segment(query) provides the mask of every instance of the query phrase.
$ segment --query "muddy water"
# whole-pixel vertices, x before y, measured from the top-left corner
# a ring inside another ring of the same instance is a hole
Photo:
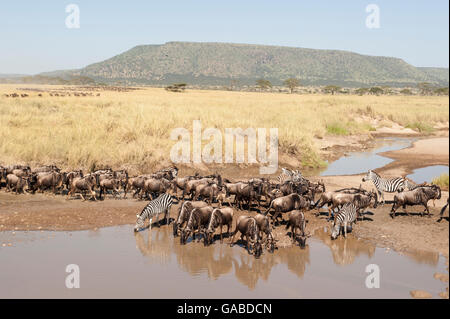
[[[346,156],[344,156],[328,165],[328,166],[324,171],[320,172],[320,176],[343,175],[349,175],[358,174],[366,172],[370,169],[374,169],[382,167],[392,162],[392,159],[378,155],[380,153],[398,150],[406,148],[412,145],[412,143],[417,139],[411,138],[391,138],[387,137],[385,138],[379,138],[375,140],[375,144],[373,148],[369,150],[358,152],[351,152]]]
[[[408,175],[407,177],[413,180],[414,182],[419,183],[427,182],[431,183],[434,178],[439,176],[442,174],[449,174],[449,166],[441,165],[433,165],[435,166],[430,166],[414,170],[412,174]]]
[[[434,272],[445,272],[444,260],[437,254],[416,252],[404,255],[382,249],[355,238],[350,234],[348,238],[331,241],[325,230],[319,230],[310,240],[305,250],[295,247],[279,249],[273,254],[266,253],[258,260],[249,255],[240,244],[233,247],[217,242],[209,248],[200,243],[192,242],[180,247],[178,239],[173,237],[168,227],[155,228],[134,234],[131,226],[120,226],[91,231],[58,232],[0,232],[0,243],[13,242],[12,246],[0,247],[0,298],[167,298],[410,298],[409,291],[418,289],[429,291],[435,299],[446,288],[443,283],[433,278]],[[80,268],[80,289],[69,289],[65,288],[66,268],[67,264],[77,264]],[[380,269],[380,288],[367,289],[365,267],[370,264],[377,264]]]

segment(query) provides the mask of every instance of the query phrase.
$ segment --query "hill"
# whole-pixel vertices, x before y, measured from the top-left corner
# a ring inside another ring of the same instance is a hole
[[[302,85],[324,85],[331,84],[352,87],[380,85],[397,86],[410,86],[422,82],[429,82],[438,86],[449,86],[449,68],[422,68],[413,66],[398,58],[363,55],[347,51],[327,50],[261,45],[218,43],[170,42],[160,45],[140,45],[104,61],[92,64],[78,70],[59,71],[45,74],[56,76],[85,76],[101,82],[132,84],[169,84],[175,82],[182,82],[199,85],[229,85],[232,79],[238,80],[240,85],[253,85],[258,78],[268,79],[275,85],[280,85],[286,78],[293,77],[301,79]]]

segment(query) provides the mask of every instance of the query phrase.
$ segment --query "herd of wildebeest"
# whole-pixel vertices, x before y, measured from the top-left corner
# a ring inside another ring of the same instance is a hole
[[[307,222],[304,212],[317,209],[316,217],[320,215],[320,209],[327,204],[328,210],[328,218],[332,221],[331,238],[335,239],[342,233],[345,238],[348,230],[360,219],[364,220],[364,213],[371,206],[375,209],[380,203],[378,199],[381,195],[384,203],[384,192],[395,193],[391,214],[393,219],[399,207],[418,205],[425,206],[425,211],[430,216],[427,204],[430,200],[441,199],[441,191],[438,185],[421,184],[417,185],[404,178],[384,179],[372,170],[368,172],[362,181],[372,181],[376,189],[368,191],[361,187],[347,188],[334,191],[327,191],[323,181],[314,182],[306,178],[297,170],[282,168],[282,172],[276,179],[260,178],[252,178],[246,181],[232,181],[216,173],[205,177],[198,174],[182,177],[178,176],[178,168],[174,166],[159,170],[153,173],[130,177],[126,170],[114,170],[110,168],[99,169],[86,174],[81,170],[63,172],[56,165],[46,165],[32,169],[25,165],[0,166],[0,189],[4,187],[6,192],[31,193],[50,191],[71,198],[79,195],[84,200],[103,200],[109,195],[116,199],[125,198],[130,194],[135,198],[151,201],[137,217],[135,231],[139,231],[144,219],[150,219],[149,227],[152,228],[152,218],[158,216],[158,228],[163,219],[159,220],[159,215],[165,213],[166,224],[173,223],[173,236],[180,236],[180,244],[186,244],[191,235],[193,240],[203,238],[204,245],[210,245],[217,236],[223,241],[223,226],[227,227],[226,235],[231,238],[230,244],[233,244],[235,236],[239,231],[249,253],[258,258],[265,249],[272,253],[275,249],[277,240],[273,235],[274,227],[284,224],[293,242],[304,248],[307,240],[311,235],[306,229]],[[170,207],[175,199],[180,203],[176,219],[169,219]],[[237,209],[257,212],[258,214],[244,215],[234,218],[234,214]],[[439,221],[443,220],[443,214],[448,206],[448,198],[447,204],[442,208]],[[287,221],[283,219],[283,213],[288,215]],[[220,233],[214,236],[216,229],[220,229]],[[235,230],[231,231],[235,218]]]

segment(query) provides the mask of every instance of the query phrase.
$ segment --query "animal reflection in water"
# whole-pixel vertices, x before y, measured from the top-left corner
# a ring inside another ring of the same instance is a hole
[[[310,263],[309,255],[310,253],[308,245],[304,250],[299,251],[298,247],[284,248],[280,248],[273,254],[262,254],[261,258],[257,259],[238,248],[232,248],[227,245],[215,244],[205,247],[199,243],[193,243],[181,246],[178,241],[171,240],[171,231],[167,228],[161,228],[157,229],[153,229],[152,232],[139,232],[134,234],[137,247],[143,256],[150,258],[153,261],[165,264],[171,262],[171,255],[174,254],[177,262],[181,269],[193,276],[197,276],[203,274],[207,274],[208,278],[215,280],[221,276],[233,273],[234,267],[234,275],[239,282],[253,291],[260,279],[267,281],[273,267],[279,264],[286,264],[288,269],[301,279],[306,271],[306,265]]]
[[[353,263],[357,257],[361,255],[365,255],[372,259],[376,249],[376,246],[370,244],[362,240],[359,240],[350,235],[347,239],[342,238],[338,238],[338,240],[332,240],[329,234],[322,229],[315,231],[316,238],[317,236],[325,245],[329,247],[331,252],[334,263],[338,265],[348,265]]]

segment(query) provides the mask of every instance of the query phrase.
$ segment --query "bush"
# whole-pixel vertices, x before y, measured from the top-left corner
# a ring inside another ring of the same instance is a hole
[[[422,133],[430,133],[434,131],[434,128],[430,125],[425,123],[419,122],[414,122],[406,125],[406,127],[418,131]]]
[[[439,176],[434,178],[432,181],[433,184],[437,185],[442,188],[444,189],[448,189],[449,185],[449,175],[445,173],[444,173]]]
[[[326,127],[327,133],[334,135],[348,135],[349,133],[349,132],[341,123],[337,122],[332,122],[334,123],[327,124]]]

